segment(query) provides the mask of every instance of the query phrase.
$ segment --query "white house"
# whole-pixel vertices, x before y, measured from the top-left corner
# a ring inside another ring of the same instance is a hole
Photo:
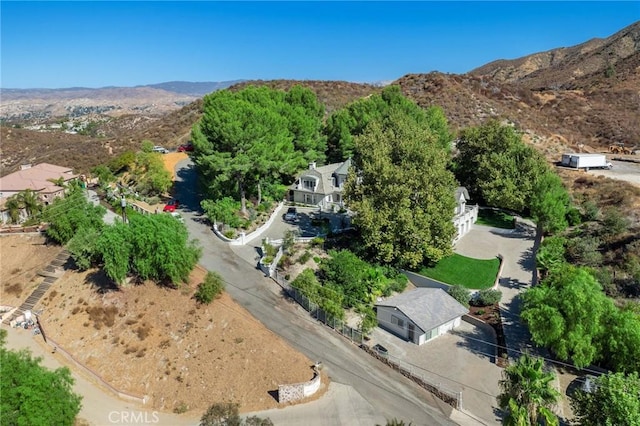
[[[469,195],[467,189],[464,187],[458,187],[455,192],[455,196],[457,205],[455,211],[453,222],[458,234],[454,238],[454,243],[456,242],[470,231],[472,224],[476,222],[478,218],[478,213],[479,209],[477,205],[467,206],[466,203],[469,199]]]
[[[421,345],[459,326],[463,315],[467,314],[469,310],[440,288],[416,288],[393,297],[376,304],[378,326],[408,341]]]
[[[347,159],[346,161],[317,167],[315,162],[310,164],[308,169],[299,174],[294,184],[289,187],[289,201],[302,204],[314,205],[324,210],[330,209],[334,206],[343,207],[342,193],[345,180],[346,181],[348,170],[351,165],[351,159]]]

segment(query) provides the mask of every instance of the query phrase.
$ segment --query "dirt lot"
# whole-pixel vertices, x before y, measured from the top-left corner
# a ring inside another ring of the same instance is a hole
[[[36,274],[62,251],[62,246],[44,245],[44,239],[37,235],[8,235],[0,237],[0,305],[19,306],[26,297],[41,283],[44,278]]]
[[[185,152],[170,152],[172,153],[163,154],[162,158],[164,162],[165,168],[172,174],[172,178],[174,181],[176,177],[175,172],[175,167],[177,163],[189,157]]]
[[[109,282],[98,269],[80,273],[70,269],[55,283],[35,309],[44,309],[41,318],[46,333],[75,357],[118,389],[137,395],[151,396],[149,408],[172,411],[181,406],[201,412],[214,402],[238,402],[244,412],[278,407],[276,397],[279,384],[307,381],[312,378],[311,361],[293,349],[263,326],[226,294],[208,306],[198,306],[192,298],[193,291],[206,272],[198,267],[191,278],[190,283],[177,290],[160,287],[152,283],[128,286],[120,290],[111,290]],[[29,283],[30,276],[27,272],[22,279],[19,274],[45,266],[46,260],[54,257],[59,248],[45,248],[42,237],[9,236],[0,240],[2,266],[0,276],[4,304],[19,303],[17,296],[9,294],[5,303],[6,287],[16,282]],[[22,291],[20,301],[28,296],[29,291]],[[327,382],[325,378],[319,396],[325,391]]]

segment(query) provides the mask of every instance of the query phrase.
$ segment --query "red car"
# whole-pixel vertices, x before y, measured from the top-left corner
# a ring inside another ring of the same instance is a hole
[[[177,200],[171,200],[164,206],[163,211],[166,212],[174,212],[179,206],[179,201]]]
[[[178,147],[177,151],[180,152],[191,152],[195,149],[194,148],[192,143],[188,143],[186,144],[182,144]]]

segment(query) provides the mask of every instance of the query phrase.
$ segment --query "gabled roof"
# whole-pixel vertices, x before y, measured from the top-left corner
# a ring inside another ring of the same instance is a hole
[[[387,307],[396,308],[415,323],[424,333],[469,312],[469,310],[440,288],[418,288],[413,290],[402,293],[375,305],[379,307]]]
[[[460,200],[462,195],[466,201],[470,199],[469,194],[466,188],[464,187],[457,187],[456,191],[455,192],[455,197],[456,201]]]
[[[341,164],[334,172],[335,174],[340,175],[347,175],[347,174],[352,162],[351,158],[348,158],[347,160],[342,163]]]
[[[46,192],[44,193],[56,192],[62,189],[54,184],[51,180],[57,180],[61,178],[65,181],[76,178],[77,175],[72,174],[72,169],[47,163],[41,163],[35,166],[15,172],[0,178],[0,191],[9,191],[18,192],[30,189],[37,192]]]

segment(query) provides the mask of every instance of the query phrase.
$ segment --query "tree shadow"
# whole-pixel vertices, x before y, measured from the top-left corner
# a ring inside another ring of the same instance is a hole
[[[533,247],[532,247],[523,252],[518,262],[522,269],[529,272],[534,272],[536,264],[535,259],[535,252]]]
[[[484,331],[478,327],[474,326],[472,331],[460,330],[454,330],[453,334],[460,336],[463,340],[456,343],[457,347],[463,348],[474,354],[480,358],[485,359],[492,363],[496,363],[496,342],[492,334]]]
[[[85,281],[92,285],[97,291],[100,294],[104,294],[117,291],[120,291],[120,287],[110,278],[107,276],[106,272],[102,269],[97,269],[97,270],[90,272],[87,276]]]
[[[510,289],[523,290],[527,288],[528,288],[529,284],[527,282],[523,282],[519,280],[509,277],[501,277],[499,280],[499,285]]]
[[[194,164],[189,160],[187,164],[176,170],[176,179],[174,183],[174,197],[180,200],[180,208],[186,212],[202,213],[200,202],[202,199],[202,193],[201,193],[198,179],[198,175]]]

